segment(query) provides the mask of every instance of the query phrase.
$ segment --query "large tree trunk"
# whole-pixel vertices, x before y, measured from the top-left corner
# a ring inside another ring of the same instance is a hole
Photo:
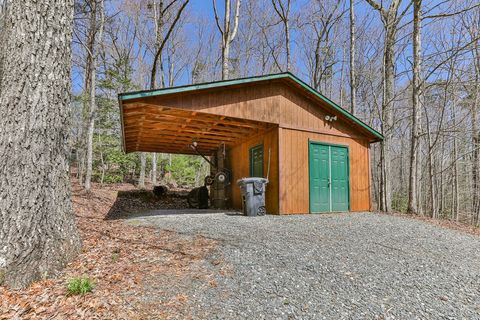
[[[73,14],[73,0],[60,1],[48,0],[41,1],[25,0],[21,1],[8,1],[5,25],[6,34],[1,47],[8,52],[0,63],[2,71],[0,94],[0,198],[0,282],[13,287],[22,287],[37,279],[54,274],[79,252],[80,242],[71,206],[68,164],[68,147],[67,143],[70,99],[71,37]]]
[[[91,182],[93,167],[93,139],[95,128],[96,99],[96,67],[94,61],[96,60],[92,59],[92,63],[90,66],[90,77],[91,83],[89,87],[89,112],[88,116],[87,137],[86,167],[85,183],[84,186],[86,191],[89,192],[91,188]]]
[[[473,217],[473,224],[478,225],[480,221],[480,178],[480,174],[479,170],[480,166],[480,133],[478,129],[477,117],[478,113],[477,109],[479,104],[480,96],[480,85],[479,81],[480,65],[478,67],[476,64],[476,72],[474,90],[474,102],[472,106],[472,146],[473,150],[472,165],[472,185],[473,193],[472,197]]]
[[[475,78],[473,90],[474,99],[472,107],[472,144],[473,151],[472,164],[472,182],[473,194],[472,198],[473,212],[473,225],[479,225],[480,221],[480,145],[480,131],[478,128],[478,110],[480,103],[480,51],[479,42],[478,38],[474,43],[474,47],[473,51],[475,72]],[[478,35],[478,29],[476,29],[475,35]]]
[[[393,101],[394,95],[395,59],[394,50],[396,35],[396,27],[389,25],[386,30],[384,54],[384,85],[382,111],[382,123],[384,136],[384,140],[381,142],[382,156],[381,161],[382,178],[383,178],[381,191],[382,195],[381,200],[381,209],[388,212],[391,211],[391,173],[391,147],[393,136]]]
[[[95,99],[96,95],[96,76],[95,59],[94,55],[97,24],[97,4],[96,0],[90,1],[90,12],[87,42],[85,46],[86,59],[85,74],[85,92],[88,92],[88,101],[86,98],[88,108],[86,126],[86,148],[85,159],[86,164],[84,188],[88,192],[91,188],[92,167],[93,159],[93,145],[94,123],[94,116],[96,103]]]
[[[412,96],[412,111],[410,161],[409,187],[408,194],[408,205],[407,212],[412,213],[418,213],[417,196],[417,171],[419,147],[418,149],[419,135],[420,111],[420,94],[421,72],[421,22],[422,17],[421,12],[422,0],[414,0],[413,4],[414,8],[413,47],[413,73]]]
[[[384,140],[380,143],[381,150],[380,167],[381,165],[380,204],[380,209],[384,211],[391,211],[391,200],[392,196],[391,179],[391,148],[393,136],[393,130],[394,122],[393,111],[395,76],[395,47],[398,24],[401,18],[398,15],[398,9],[402,0],[392,0],[388,8],[384,8],[382,4],[372,0],[366,0],[371,7],[378,11],[382,18],[382,22],[384,26],[384,34],[383,71],[383,96],[381,117],[382,119],[382,132],[384,135]]]

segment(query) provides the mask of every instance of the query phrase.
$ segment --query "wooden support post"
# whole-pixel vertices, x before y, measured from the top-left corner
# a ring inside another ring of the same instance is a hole
[[[227,200],[225,184],[224,183],[215,181],[212,186],[210,194],[212,206],[217,209],[226,209]],[[211,167],[211,172],[213,176],[218,172],[222,171],[225,167],[225,153],[224,155],[225,150],[223,145],[217,149],[215,157],[215,164],[217,168]]]

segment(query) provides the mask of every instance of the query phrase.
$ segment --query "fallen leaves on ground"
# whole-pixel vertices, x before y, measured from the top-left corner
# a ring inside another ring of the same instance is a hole
[[[198,268],[191,267],[203,260],[216,245],[214,241],[199,236],[194,239],[179,237],[175,232],[161,231],[149,227],[128,225],[120,220],[105,220],[116,200],[118,190],[132,190],[133,186],[126,184],[103,186],[95,185],[91,193],[86,194],[78,184],[74,183],[72,199],[77,222],[83,242],[82,252],[55,278],[39,281],[22,290],[11,290],[0,286],[0,319],[140,319],[189,318],[188,309],[188,296],[180,292],[161,295],[162,288],[168,289],[180,282],[188,283],[190,278],[202,278],[207,283],[211,282],[211,275],[198,274]],[[95,282],[93,291],[82,296],[67,296],[66,286],[69,279],[79,276],[88,276]]]
[[[480,228],[463,222],[459,222],[445,219],[436,219],[426,216],[411,214],[401,213],[397,212],[389,213],[381,212],[377,212],[383,214],[388,214],[413,219],[419,220],[425,222],[442,227],[463,232],[466,233],[478,236],[480,236]]]

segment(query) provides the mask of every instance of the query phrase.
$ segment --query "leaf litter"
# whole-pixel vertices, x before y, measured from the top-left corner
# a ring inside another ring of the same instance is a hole
[[[214,276],[200,266],[215,248],[217,243],[213,240],[198,236],[191,238],[182,237],[172,231],[160,230],[145,226],[136,226],[109,218],[113,210],[117,213],[123,209],[115,206],[118,191],[136,190],[133,186],[128,184],[102,185],[94,184],[91,192],[87,195],[77,182],[72,182],[72,199],[75,216],[83,242],[81,253],[55,277],[35,282],[25,289],[15,290],[0,286],[0,319],[187,319],[191,318],[189,307],[188,287],[199,281],[212,285]],[[95,282],[93,291],[84,295],[67,296],[67,282],[77,276],[88,276]],[[129,206],[122,198],[122,207],[134,208],[138,206],[154,206],[159,204],[146,202],[139,203],[138,199],[133,199]]]

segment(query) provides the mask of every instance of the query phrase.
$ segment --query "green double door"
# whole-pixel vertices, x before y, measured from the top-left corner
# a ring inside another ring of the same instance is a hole
[[[328,212],[349,211],[349,171],[348,148],[341,146],[326,145],[313,142],[309,142],[309,168],[310,190],[310,213]]]

